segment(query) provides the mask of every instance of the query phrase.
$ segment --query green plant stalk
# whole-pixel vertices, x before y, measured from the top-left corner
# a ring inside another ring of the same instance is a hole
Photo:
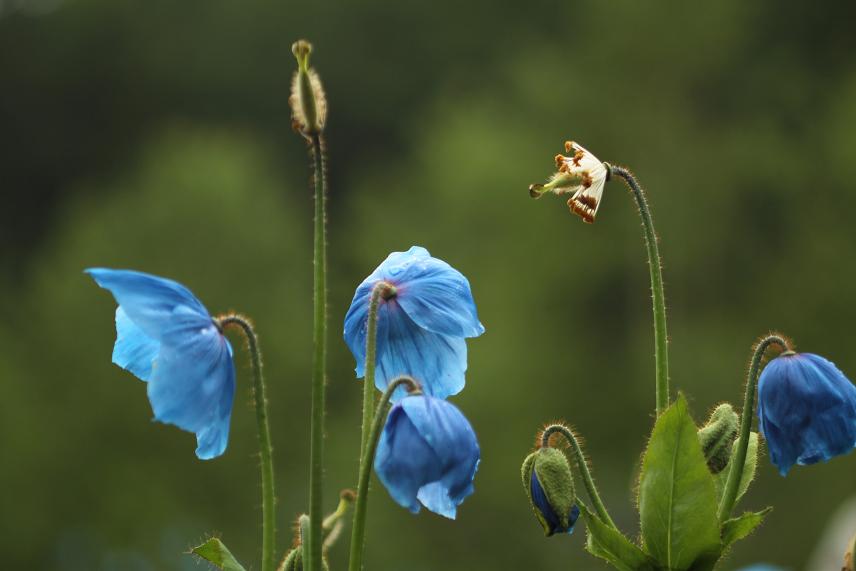
[[[648,259],[652,295],[655,345],[656,410],[658,415],[668,407],[670,402],[669,385],[668,342],[664,288],[662,274],[662,262],[659,252],[657,235],[654,228],[653,220],[645,193],[632,173],[626,168],[608,165],[610,174],[619,176],[625,181],[633,193],[641,216]]]
[[[563,435],[568,443],[573,447],[578,469],[583,479],[584,485],[596,511],[598,516],[604,523],[617,531],[617,528],[601,499],[595,483],[592,477],[587,461],[577,438],[571,429],[561,424],[553,424],[546,427],[543,432],[541,439],[541,446],[545,447],[549,446],[549,439],[552,434],[557,433]]]
[[[755,406],[755,395],[761,362],[768,348],[772,345],[777,345],[787,352],[791,350],[790,344],[783,336],[771,334],[762,338],[755,344],[753,354],[748,371],[737,447],[736,453],[730,462],[729,472],[725,487],[718,509],[718,516],[720,521],[724,521],[729,518],[735,504],[746,459]]]
[[[361,458],[359,479],[354,510],[350,548],[349,571],[361,571],[365,539],[365,526],[370,479],[373,461],[379,440],[387,415],[389,407],[389,402],[395,390],[400,386],[406,384],[410,385],[409,391],[412,395],[419,390],[418,385],[411,377],[401,376],[390,382],[378,403],[373,421],[366,448]]]
[[[310,493],[308,547],[308,557],[305,562],[308,571],[321,571],[322,563],[323,479],[323,467],[325,395],[327,341],[326,239],[326,186],[324,145],[320,134],[315,133],[311,135],[311,151],[314,167],[313,177],[315,197],[314,244],[314,325],[313,339],[314,347],[311,401],[310,456]]]
[[[389,292],[391,286],[385,282],[381,281],[373,286],[371,293],[367,320],[366,355],[363,394],[363,407],[361,431],[361,440],[360,459],[364,456],[365,449],[368,439],[374,413],[375,398],[375,380],[377,333],[377,321],[381,298]]]
[[[274,557],[275,549],[275,506],[274,473],[271,439],[268,418],[266,393],[263,375],[261,354],[256,333],[248,320],[238,315],[229,315],[218,319],[220,327],[224,328],[230,325],[238,326],[242,331],[246,339],[251,357],[254,381],[253,392],[256,415],[258,438],[260,453],[260,466],[262,490],[263,533],[262,548],[262,571],[273,571],[275,563]]]

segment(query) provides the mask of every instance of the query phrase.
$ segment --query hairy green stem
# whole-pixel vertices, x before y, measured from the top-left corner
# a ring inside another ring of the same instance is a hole
[[[573,448],[579,471],[582,476],[587,492],[599,517],[604,523],[617,530],[617,528],[601,499],[598,491],[591,474],[587,461],[576,436],[570,428],[561,424],[553,424],[546,427],[543,432],[541,440],[541,446],[545,447],[549,446],[549,440],[552,435],[556,433],[561,434]]]
[[[245,336],[251,357],[254,381],[253,391],[260,455],[260,465],[262,489],[263,534],[262,549],[262,571],[273,571],[275,563],[274,557],[275,547],[275,506],[274,473],[271,439],[268,418],[266,392],[262,369],[262,359],[257,336],[250,322],[244,317],[232,314],[218,319],[219,326],[222,330],[231,325],[239,327]]]
[[[380,399],[377,407],[366,447],[361,458],[359,479],[353,519],[350,549],[349,571],[361,571],[365,539],[365,526],[370,479],[373,461],[379,440],[388,412],[390,399],[397,388],[403,385],[409,385],[409,392],[413,394],[419,391],[419,385],[411,377],[403,376],[395,379],[389,384]]]
[[[368,313],[366,334],[366,355],[363,394],[363,406],[360,457],[363,457],[368,439],[374,413],[375,397],[375,381],[377,334],[377,320],[381,300],[389,299],[395,295],[395,287],[384,281],[379,281],[373,287],[371,293]]]
[[[662,262],[659,252],[657,235],[655,231],[652,217],[645,193],[632,173],[626,168],[609,165],[609,172],[624,179],[634,195],[642,220],[647,251],[652,293],[655,345],[656,410],[658,415],[668,407],[670,401],[669,386],[668,342],[664,288],[662,276]]]
[[[326,240],[326,186],[324,145],[320,133],[311,134],[311,153],[314,167],[313,176],[315,197],[314,244],[314,329],[313,340],[314,346],[311,406],[310,452],[310,503],[309,510],[308,557],[305,561],[308,571],[321,571],[322,565],[323,475],[324,422],[327,340]]]
[[[773,345],[777,345],[785,351],[791,351],[790,342],[782,336],[775,334],[771,334],[761,338],[754,346],[753,353],[748,372],[738,440],[737,450],[730,462],[730,466],[724,492],[719,505],[718,514],[720,521],[728,519],[734,507],[745,464],[754,414],[756,385],[760,372],[760,365],[767,350]]]

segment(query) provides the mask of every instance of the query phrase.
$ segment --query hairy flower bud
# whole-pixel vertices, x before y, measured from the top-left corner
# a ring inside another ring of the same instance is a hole
[[[544,447],[532,453],[525,459],[521,469],[523,484],[536,517],[543,527],[546,535],[550,536],[556,533],[572,533],[580,511],[575,504],[576,500],[573,477],[565,454],[560,450],[549,447]]]
[[[327,109],[326,97],[320,79],[314,69],[309,68],[309,59],[312,49],[311,44],[304,40],[299,40],[292,45],[292,51],[298,63],[298,70],[294,73],[289,101],[292,109],[293,123],[296,130],[306,135],[318,134],[322,132],[326,121]]]
[[[698,432],[698,437],[710,471],[714,474],[721,472],[729,462],[732,450],[732,443],[737,433],[739,421],[738,416],[729,403],[723,403],[716,407],[708,421]]]

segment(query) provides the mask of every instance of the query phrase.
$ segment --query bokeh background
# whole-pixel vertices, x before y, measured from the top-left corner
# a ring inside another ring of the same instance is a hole
[[[419,243],[464,272],[470,279],[487,334],[471,342],[467,390],[454,398],[480,434],[483,459],[473,495],[453,523],[428,513],[413,517],[375,484],[369,512],[368,568],[394,570],[606,569],[583,551],[584,533],[544,540],[519,483],[519,467],[541,423],[563,417],[584,434],[602,494],[622,529],[638,533],[633,497],[639,457],[653,420],[652,326],[645,257],[635,205],[621,184],[608,185],[596,225],[585,226],[557,199],[529,200],[527,185],[547,178],[564,139],[574,138],[605,160],[632,166],[649,192],[662,242],[669,305],[673,386],[688,394],[698,422],[722,400],[739,401],[751,342],[776,327],[856,376],[853,332],[856,234],[856,64],[853,2],[621,0],[497,2],[290,2],[262,0],[0,0],[0,544],[3,568],[62,570],[199,570],[182,551],[209,532],[219,532],[238,557],[258,569],[259,491],[247,357],[239,351],[239,386],[228,453],[211,462],[195,459],[193,435],[153,422],[143,383],[111,364],[114,302],[80,272],[91,265],[130,267],[172,277],[190,286],[213,312],[240,310],[256,319],[266,360],[276,457],[281,546],[291,542],[289,524],[306,507],[311,326],[311,203],[305,145],[290,129],[288,96],[294,39],[308,37],[330,101],[330,356],[327,491],[332,510],[337,490],[355,484],[361,391],[340,327],[355,286],[389,253]],[[856,454],[780,477],[765,458],[745,507],[777,508],[751,540],[737,545],[725,569],[761,560],[805,570],[830,518],[856,491]],[[333,569],[346,566],[346,540],[332,551]]]

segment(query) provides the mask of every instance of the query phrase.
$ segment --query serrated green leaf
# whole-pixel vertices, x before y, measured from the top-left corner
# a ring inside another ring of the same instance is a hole
[[[621,571],[653,571],[657,568],[655,562],[637,546],[622,534],[605,524],[595,515],[588,510],[584,505],[580,504],[580,508],[585,518],[587,529],[587,550],[593,555],[605,560]]]
[[[748,489],[755,476],[759,444],[758,433],[751,432],[747,449],[746,460],[744,466],[742,475],[734,505],[736,506]],[[725,489],[730,470],[730,466],[715,476],[716,489],[718,502],[720,500]],[[733,445],[731,458],[734,459],[739,439],[734,441]]]
[[[759,512],[747,512],[736,518],[729,519],[724,522],[722,528],[722,542],[725,549],[737,541],[746,537],[762,522],[765,517],[773,509],[769,507]]]
[[[245,571],[244,567],[240,565],[231,553],[221,541],[217,538],[210,538],[207,541],[191,550],[192,553],[209,562],[219,569],[226,571]]]
[[[681,571],[689,569],[698,560],[718,554],[721,549],[715,486],[697,437],[697,429],[689,414],[686,400],[681,396],[657,419],[643,460],[639,490],[639,500],[643,543],[647,551],[665,568]]]

